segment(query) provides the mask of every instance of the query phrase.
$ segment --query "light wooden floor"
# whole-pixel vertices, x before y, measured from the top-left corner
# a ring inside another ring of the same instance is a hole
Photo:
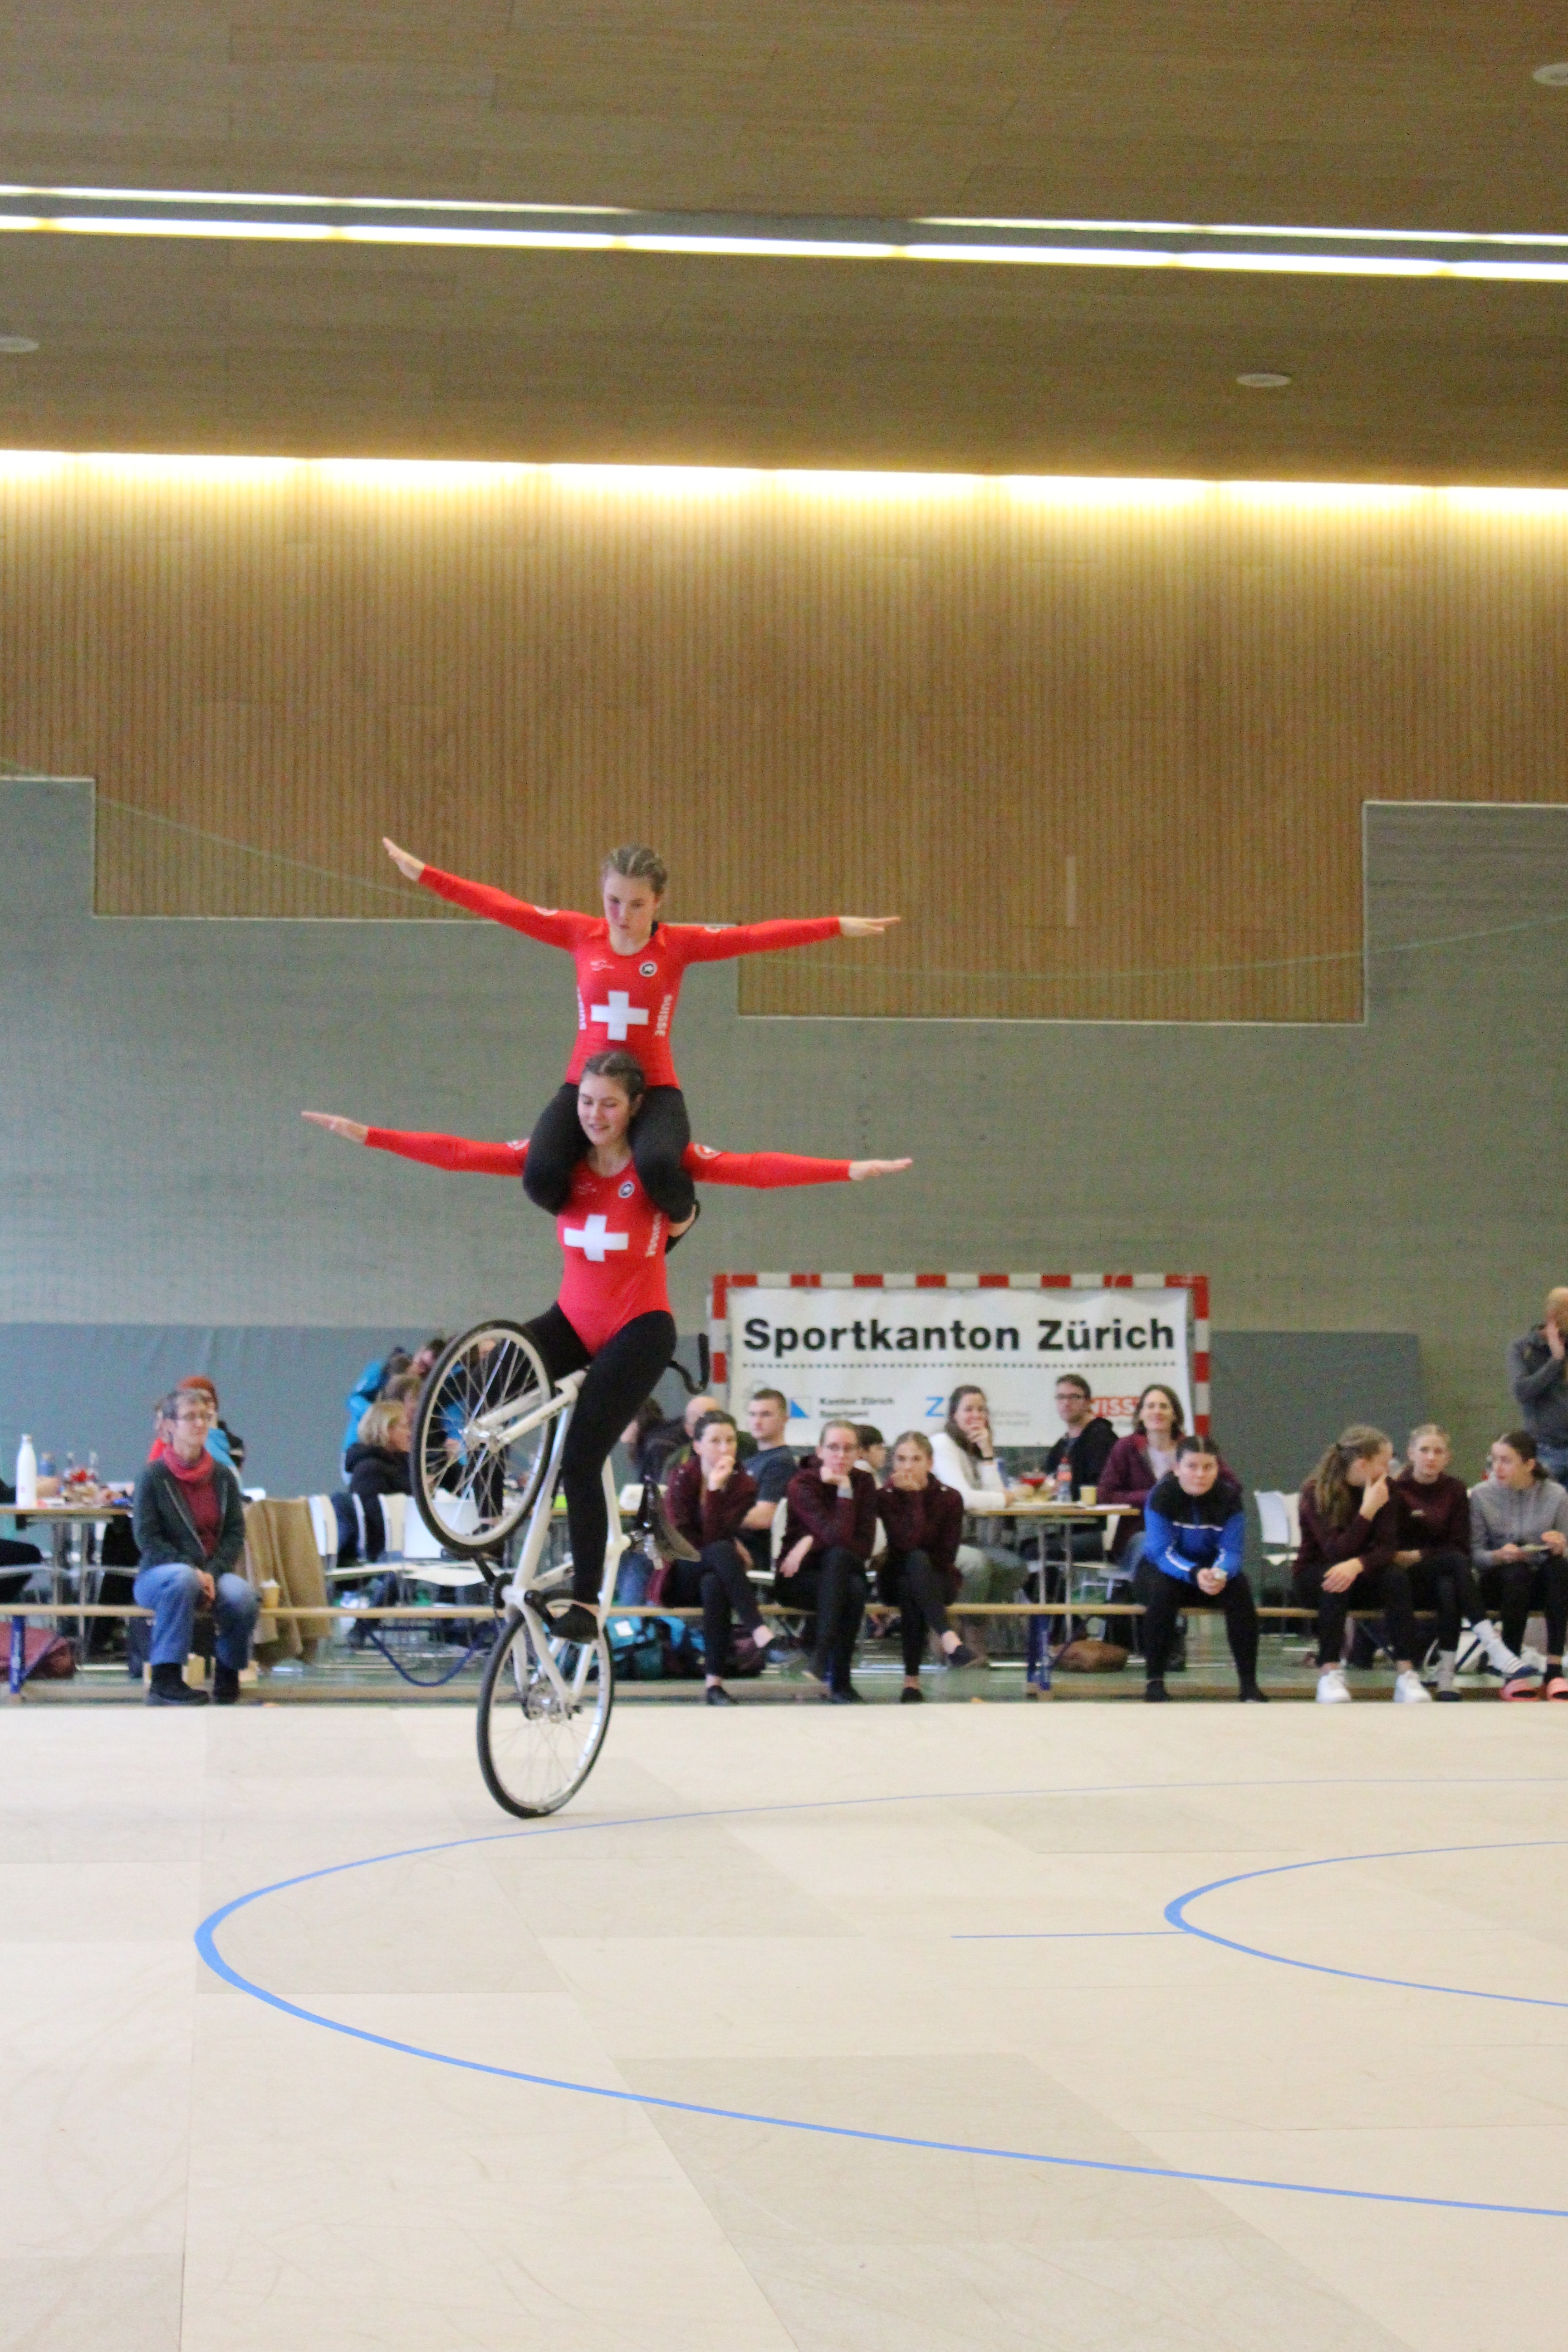
[[[10,1710],[0,1713],[0,2338],[10,2352],[340,2352],[364,2346],[417,2352],[958,2352],[958,2347],[1273,2352],[1558,2352],[1568,2283],[1568,1709],[1355,1707],[626,1709],[584,1796],[542,1832],[507,1823],[479,1788],[468,1717],[452,1709]],[[192,1943],[203,1917],[249,1889],[362,1861],[246,1905],[216,1929],[216,1949],[268,2001],[213,1975]],[[1194,1900],[1173,1927],[1165,1906],[1215,1880],[1237,1881]]]

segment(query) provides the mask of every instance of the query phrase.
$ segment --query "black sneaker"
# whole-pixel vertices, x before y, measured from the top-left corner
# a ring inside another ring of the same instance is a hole
[[[1145,1683],[1144,1700],[1149,1703],[1167,1703],[1170,1696],[1162,1678],[1151,1678]]]
[[[1269,1696],[1262,1691],[1256,1682],[1242,1685],[1237,1693],[1239,1703],[1269,1703]]]
[[[237,1705],[240,1695],[240,1684],[239,1670],[219,1664],[215,1664],[214,1682],[211,1696],[213,1705]]]
[[[859,1693],[852,1687],[841,1690],[831,1690],[826,1694],[827,1703],[835,1705],[861,1704],[866,1703]]]
[[[917,1686],[905,1685],[900,1692],[900,1704],[917,1704],[925,1703],[925,1696],[922,1690]]]
[[[710,1706],[733,1706],[738,1703],[721,1683],[707,1686],[704,1704]]]
[[[146,1704],[154,1706],[205,1706],[209,1702],[205,1689],[194,1688],[185,1683],[182,1670],[178,1665],[153,1666],[151,1682],[146,1696]]]
[[[547,1600],[538,1604],[539,1613],[548,1632],[553,1636],[580,1646],[590,1646],[597,1641],[600,1630],[596,1610],[591,1605],[567,1594]]]
[[[961,1641],[953,1650],[945,1654],[945,1663],[949,1668],[958,1668],[975,1664],[975,1653]]]

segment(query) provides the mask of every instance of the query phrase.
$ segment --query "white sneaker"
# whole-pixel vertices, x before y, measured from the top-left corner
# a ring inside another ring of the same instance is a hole
[[[1320,1671],[1315,1696],[1318,1702],[1329,1704],[1350,1703],[1352,1698],[1343,1668],[1339,1666],[1328,1666]]]
[[[1417,1674],[1413,1669],[1400,1673],[1397,1676],[1393,1696],[1394,1703],[1432,1703],[1430,1694],[1426,1688]]]

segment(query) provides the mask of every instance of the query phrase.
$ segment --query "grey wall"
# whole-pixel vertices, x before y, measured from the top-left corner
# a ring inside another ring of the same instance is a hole
[[[1565,1005],[1568,810],[1374,806],[1368,819],[1369,1004],[1363,1028],[739,1020],[732,966],[693,974],[683,999],[679,1060],[700,1138],[732,1146],[918,1155],[911,1176],[883,1185],[759,1196],[710,1191],[702,1227],[670,1267],[679,1321],[700,1324],[705,1274],[718,1267],[1151,1267],[1207,1271],[1220,1331],[1415,1332],[1429,1407],[1452,1422],[1470,1456],[1507,1413],[1502,1348],[1565,1268],[1560,1201],[1568,1119],[1558,1066]],[[553,1236],[510,1184],[443,1176],[331,1141],[299,1122],[301,1106],[491,1137],[522,1133],[563,1066],[573,1001],[563,960],[491,926],[94,919],[91,914],[91,785],[26,780],[0,783],[0,1322],[405,1328],[547,1301],[554,1284]],[[1224,957],[1226,908],[1194,908],[1194,960]],[[0,1459],[16,1408],[0,1398]]]

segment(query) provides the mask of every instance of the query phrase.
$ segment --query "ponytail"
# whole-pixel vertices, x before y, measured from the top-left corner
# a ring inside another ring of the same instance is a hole
[[[1348,1479],[1348,1469],[1358,1460],[1369,1460],[1391,1444],[1384,1433],[1370,1424],[1351,1424],[1324,1453],[1308,1483],[1320,1513],[1335,1528],[1347,1526],[1356,1508],[1354,1495]]]

